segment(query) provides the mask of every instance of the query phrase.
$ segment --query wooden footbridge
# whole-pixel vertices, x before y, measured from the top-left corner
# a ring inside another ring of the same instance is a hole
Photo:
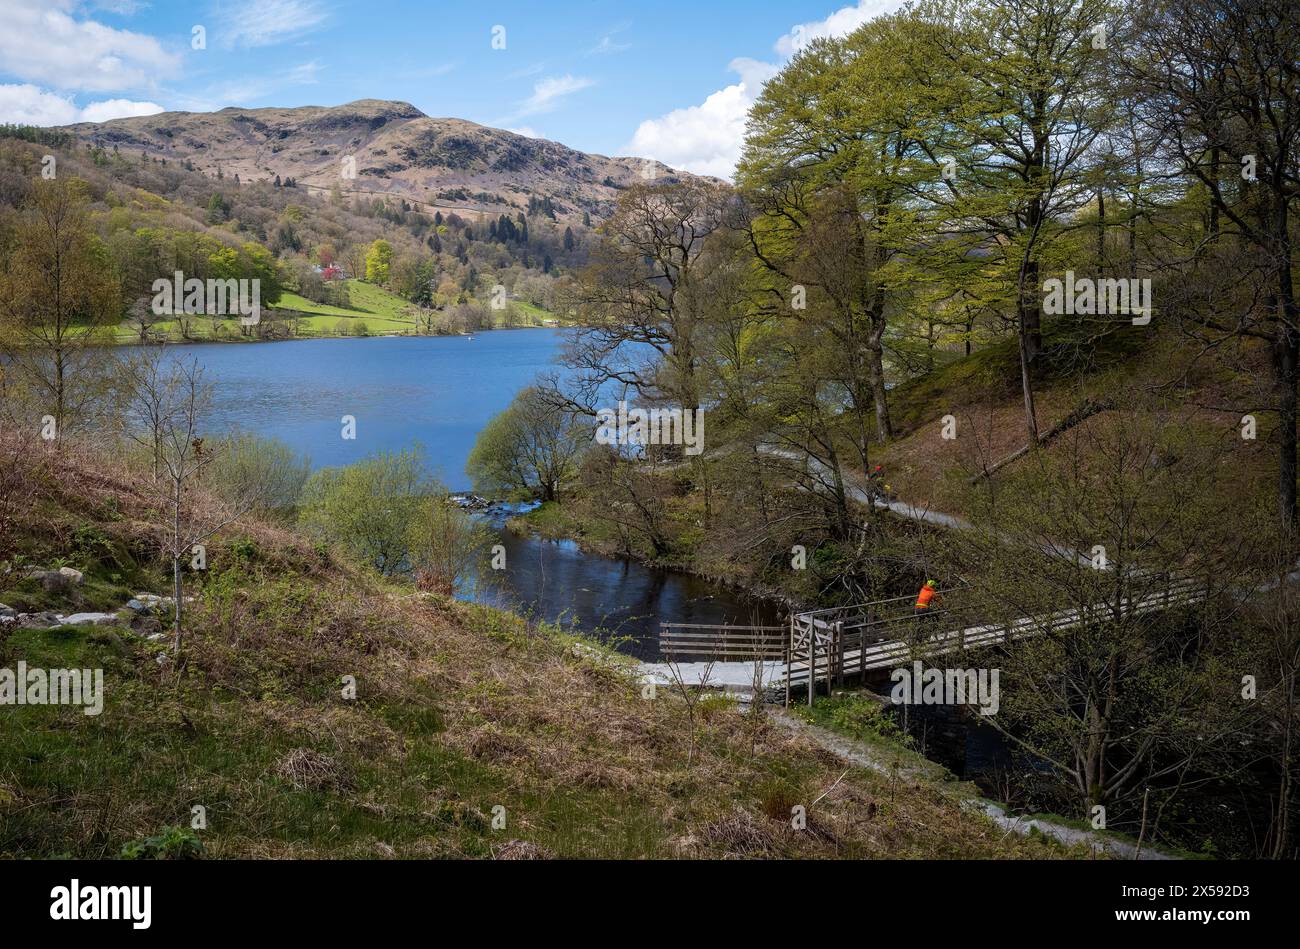
[[[778,671],[768,687],[783,690],[789,706],[792,688],[805,688],[809,705],[821,683],[843,685],[848,678],[864,679],[871,673],[893,668],[910,661],[1004,644],[1025,637],[1063,631],[1116,617],[1155,613],[1201,601],[1208,594],[1206,581],[1190,578],[1170,578],[1158,590],[1074,609],[991,622],[974,621],[963,610],[943,608],[918,616],[913,609],[914,596],[792,614],[788,625],[740,626],[689,624],[661,624],[660,648],[669,663],[693,662],[746,664],[775,663]],[[948,601],[954,591],[941,591],[939,603]]]

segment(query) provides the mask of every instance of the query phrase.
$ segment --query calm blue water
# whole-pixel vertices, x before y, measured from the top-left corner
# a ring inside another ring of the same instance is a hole
[[[554,370],[564,331],[553,329],[493,330],[470,337],[390,337],[306,340],[249,344],[202,344],[170,347],[168,351],[179,358],[197,357],[215,391],[210,424],[216,431],[236,429],[277,437],[321,467],[348,464],[380,450],[401,450],[418,441],[425,447],[443,482],[454,491],[471,487],[463,466],[478,434],[490,418],[507,406],[517,391],[531,383],[539,373]],[[356,417],[356,440],[342,439],[342,416]]]
[[[249,344],[200,344],[168,348],[173,356],[197,358],[215,392],[208,428],[215,432],[239,430],[280,439],[321,467],[348,464],[379,450],[395,451],[422,443],[445,484],[456,492],[471,487],[463,467],[480,429],[541,373],[555,372],[566,331],[553,329],[493,330],[471,337],[402,337],[305,340]],[[504,530],[500,514],[489,518],[507,552],[507,570],[484,572],[481,583],[467,585],[466,596],[598,635],[626,638],[619,648],[646,658],[657,657],[659,622],[718,623],[780,622],[774,606],[687,574],[584,552],[575,543],[516,536]],[[343,440],[341,416],[355,415],[357,439]]]

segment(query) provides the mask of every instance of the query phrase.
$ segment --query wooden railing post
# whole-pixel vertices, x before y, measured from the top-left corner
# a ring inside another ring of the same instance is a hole
[[[808,631],[808,689],[807,702],[809,709],[814,705],[815,678],[816,644],[815,627],[810,621],[810,627]]]
[[[784,651],[785,671],[785,707],[788,709],[790,705],[791,691],[791,670],[790,666],[793,644],[794,622],[794,615],[792,612]]]

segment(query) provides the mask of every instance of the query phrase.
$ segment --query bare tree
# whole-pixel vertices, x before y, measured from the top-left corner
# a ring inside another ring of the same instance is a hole
[[[1140,5],[1141,53],[1126,64],[1150,109],[1168,118],[1161,132],[1172,155],[1205,190],[1212,210],[1211,238],[1219,237],[1221,221],[1240,242],[1254,249],[1251,265],[1262,291],[1262,301],[1225,313],[1213,306],[1202,321],[1225,336],[1238,335],[1262,339],[1271,344],[1280,420],[1278,505],[1281,530],[1292,536],[1300,525],[1297,497],[1297,462],[1298,384],[1300,380],[1300,307],[1294,287],[1294,210],[1300,195],[1300,9],[1289,0],[1178,0],[1151,0]]]
[[[998,659],[1002,672],[1002,709],[988,720],[1016,744],[1050,765],[1086,808],[1122,804],[1163,781],[1166,796],[1186,786],[1181,776],[1196,772],[1204,782],[1242,765],[1229,752],[1253,714],[1234,698],[1237,679],[1230,661],[1238,615],[1252,588],[1250,566],[1260,553],[1242,541],[1241,528],[1252,520],[1250,511],[1225,519],[1213,486],[1234,448],[1231,437],[1216,443],[1193,438],[1193,423],[1150,407],[1146,413],[1129,406],[1123,415],[1102,415],[1062,435],[1053,454],[1033,453],[1012,486],[987,484],[974,518],[977,530],[952,532],[948,539],[960,563],[979,565],[962,606],[985,622],[1023,619],[1022,637],[1007,643]]]
[[[130,392],[126,425],[127,436],[150,451],[152,478],[155,483],[159,480],[163,458],[164,438],[169,413],[176,410],[176,387],[181,379],[174,371],[172,361],[163,348],[159,347],[128,356],[122,360],[122,375]]]
[[[698,292],[706,244],[724,223],[728,204],[727,188],[705,180],[695,179],[685,183],[637,184],[621,194],[617,210],[604,227],[602,240],[589,266],[563,302],[579,326],[565,359],[577,372],[576,387],[591,401],[606,382],[626,385],[647,401],[670,401],[693,411],[701,402],[697,337],[707,300]]]
[[[211,401],[211,387],[203,381],[203,371],[196,359],[171,362],[156,372],[152,386],[137,396],[137,403],[142,399],[156,426],[148,437],[157,439],[158,453],[155,458],[163,474],[167,497],[168,522],[164,530],[162,548],[172,565],[174,608],[173,647],[178,663],[182,654],[184,605],[182,559],[199,555],[199,545],[247,512],[254,503],[248,499],[234,502],[224,501],[212,494],[197,496],[193,489],[214,457],[213,451],[204,444],[200,425]]]

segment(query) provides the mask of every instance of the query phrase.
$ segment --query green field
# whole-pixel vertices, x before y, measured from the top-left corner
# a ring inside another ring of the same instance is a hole
[[[412,333],[416,330],[415,307],[403,298],[376,285],[349,279],[348,286],[352,305],[347,308],[314,302],[292,292],[284,291],[278,302],[270,308],[278,318],[299,313],[296,335],[302,337],[386,335]],[[522,301],[511,301],[518,313],[537,325],[552,317],[551,312]],[[198,318],[192,339],[204,340],[212,338],[212,320]],[[114,341],[125,343],[136,342],[137,334],[123,322],[114,329]],[[154,324],[152,333],[165,333],[170,339],[179,339],[178,325],[174,320]],[[222,322],[219,339],[240,340],[234,319]],[[496,322],[498,329],[509,324],[503,317]]]

